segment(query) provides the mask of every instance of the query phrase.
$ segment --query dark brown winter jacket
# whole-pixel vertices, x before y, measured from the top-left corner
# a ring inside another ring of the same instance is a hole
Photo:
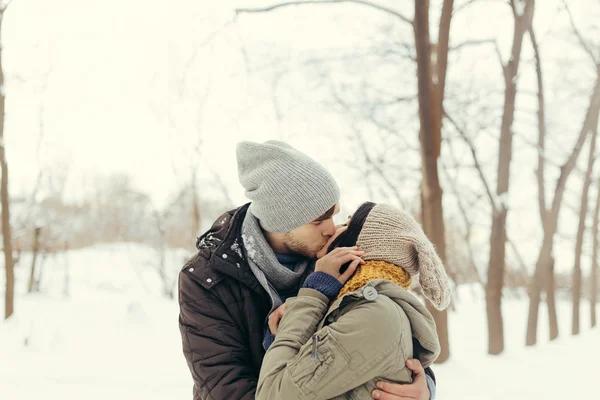
[[[179,299],[180,311],[179,322],[184,354],[194,382],[193,400],[254,400],[261,366],[265,352],[262,345],[265,332],[264,322],[271,307],[271,302],[268,295],[251,271],[245,257],[241,235],[241,227],[249,204],[225,213],[216,221],[210,230],[198,238],[196,245],[198,252],[183,267],[179,276]],[[427,373],[433,377],[431,370],[427,368]]]
[[[262,346],[264,335],[264,322],[271,305],[268,295],[253,274],[244,258],[240,230],[248,205],[224,214],[215,222],[212,228],[197,240],[198,252],[184,265],[179,277],[180,330],[183,344],[183,351],[194,381],[194,400],[254,399],[260,368],[265,351]]]

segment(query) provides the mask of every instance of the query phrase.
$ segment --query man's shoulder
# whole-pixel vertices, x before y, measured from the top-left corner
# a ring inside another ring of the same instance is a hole
[[[242,242],[239,232],[248,204],[239,208],[225,212],[213,223],[212,227],[198,238],[196,243],[197,251],[183,266],[180,272],[179,279],[180,302],[195,301],[206,296],[206,293],[221,285],[221,281],[236,280],[231,276],[236,274],[238,269],[246,266]]]
[[[210,229],[197,238],[196,247],[199,251],[208,254],[221,246],[224,241],[232,236],[237,236],[237,232],[242,223],[249,205],[245,205],[225,212],[215,220]]]
[[[214,270],[208,258],[205,257],[199,249],[183,266],[179,274],[179,299],[180,303],[185,303],[198,300],[198,299],[207,295],[206,291],[211,289],[210,283],[217,280],[218,271]]]

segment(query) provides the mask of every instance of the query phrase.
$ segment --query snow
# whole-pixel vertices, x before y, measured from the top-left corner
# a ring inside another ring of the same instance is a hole
[[[161,284],[148,260],[155,256],[152,249],[134,245],[110,245],[87,250],[71,251],[68,255],[71,278],[70,298],[63,298],[64,266],[65,257],[50,258],[45,266],[42,290],[46,293],[25,295],[30,258],[24,257],[17,272],[18,283],[15,316],[0,325],[0,399],[24,400],[40,398],[55,399],[184,399],[191,398],[191,379],[182,354],[177,321],[178,309],[177,302],[161,296]]]
[[[452,358],[448,363],[434,366],[438,385],[438,399],[462,400],[475,399],[497,400],[504,399],[563,399],[580,398],[595,399],[600,398],[600,389],[597,384],[597,361],[600,356],[600,327],[591,330],[589,320],[589,303],[583,301],[581,310],[582,332],[578,337],[570,336],[572,305],[568,298],[559,299],[557,307],[561,337],[551,343],[548,338],[548,322],[545,303],[541,303],[537,347],[529,348],[524,345],[528,307],[527,297],[523,291],[521,300],[506,298],[503,302],[503,312],[505,335],[505,353],[500,356],[487,356],[487,325],[484,296],[480,287],[468,288],[460,287],[461,301],[457,306],[458,311],[449,316]]]
[[[520,17],[524,15],[525,9],[526,4],[525,1],[519,0],[515,0],[515,10],[516,14]]]
[[[155,270],[149,263],[155,254],[153,249],[131,244],[99,246],[49,258],[44,266],[42,293],[25,295],[30,256],[24,255],[17,272],[16,316],[0,324],[0,398],[15,400],[46,399],[75,400],[117,399],[135,400],[191,399],[191,380],[182,352],[177,322],[178,312],[177,301],[161,297],[162,287]],[[523,292],[520,300],[508,295],[503,304],[506,335],[506,352],[501,356],[486,356],[487,339],[484,297],[480,287],[464,286],[459,289],[456,310],[449,317],[452,358],[447,364],[434,366],[438,383],[438,400],[487,399],[532,399],[599,398],[596,363],[600,355],[600,329],[589,329],[589,304],[582,304],[582,334],[576,338],[568,335],[570,328],[570,301],[559,298],[558,311],[562,337],[556,342],[548,342],[545,308],[543,304],[540,310],[540,344],[534,348],[525,348],[524,343],[527,302]],[[70,270],[70,298],[64,298],[65,264]],[[169,270],[176,271],[182,264],[177,263],[180,253],[169,258]]]
[[[242,235],[242,239],[247,253],[249,258],[255,258],[255,257],[257,250],[257,246],[258,246],[254,237],[243,234]]]

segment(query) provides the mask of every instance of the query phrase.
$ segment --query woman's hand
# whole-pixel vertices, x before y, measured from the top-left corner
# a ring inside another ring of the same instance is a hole
[[[336,231],[333,236],[330,237],[330,238],[324,246],[317,254],[317,259],[319,259],[325,256],[326,255],[330,245],[340,234],[347,230],[347,226],[345,225],[338,225],[340,226],[336,226]]]
[[[327,273],[337,279],[342,285],[346,283],[354,273],[359,265],[366,263],[360,257],[366,253],[363,251],[359,251],[357,246],[352,247],[343,247],[335,249],[318,260],[315,266],[315,271]],[[347,270],[342,275],[340,272],[341,267],[350,261],[351,263]]]

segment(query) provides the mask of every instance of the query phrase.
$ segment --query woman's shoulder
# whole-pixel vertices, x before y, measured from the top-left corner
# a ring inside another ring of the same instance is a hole
[[[389,336],[391,332],[399,338],[404,330],[410,332],[410,327],[409,320],[401,306],[391,297],[386,294],[378,285],[366,285],[340,304],[340,310],[345,319],[358,324],[369,326],[369,331],[377,331],[384,332]]]

